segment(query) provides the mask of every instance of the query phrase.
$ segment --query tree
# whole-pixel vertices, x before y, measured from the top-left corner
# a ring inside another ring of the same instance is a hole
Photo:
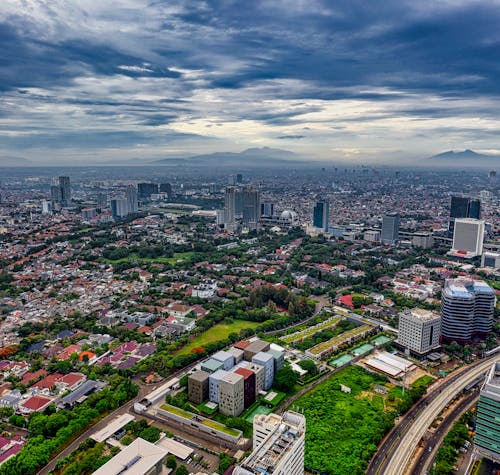
[[[184,465],[180,465],[177,469],[175,473],[177,475],[189,475],[189,471],[187,469]]]
[[[307,371],[310,375],[314,375],[318,373],[316,366],[314,362],[310,360],[303,360],[298,363],[301,368]]]
[[[177,464],[176,457],[173,455],[171,454],[167,457],[166,462],[166,467],[171,468],[169,469],[175,470],[177,466]]]
[[[287,367],[281,369],[276,373],[274,382],[274,386],[277,390],[285,392],[289,392],[292,390],[298,379],[297,373],[291,369]]]

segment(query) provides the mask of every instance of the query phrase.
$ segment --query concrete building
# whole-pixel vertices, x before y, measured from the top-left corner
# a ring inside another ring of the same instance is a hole
[[[255,392],[256,398],[262,390],[264,392],[264,385],[265,371],[263,366],[261,365],[245,361],[241,361],[235,368],[235,369],[239,368],[243,368],[247,369],[251,371],[255,374]]]
[[[285,355],[284,351],[279,350],[277,349],[273,349],[272,346],[268,352],[268,354],[272,355],[274,359],[274,371],[275,373],[284,367]]]
[[[244,411],[244,376],[235,372],[227,373],[221,377],[219,385],[219,409],[222,414],[232,417],[237,417]]]
[[[490,252],[484,252],[482,256],[481,263],[481,267],[490,267],[496,269],[500,269],[500,253]]]
[[[258,444],[254,444],[253,452],[249,456],[242,464],[235,467],[233,475],[261,475],[265,474],[282,475],[304,475],[304,448],[306,425],[305,416],[288,410],[282,417],[272,414],[268,416],[254,416],[254,433],[264,427],[266,435]],[[263,425],[259,427],[263,418]]]
[[[244,407],[247,408],[256,401],[256,396],[255,389],[256,391],[255,378],[255,373],[247,368],[237,368],[233,371],[240,375],[244,378]]]
[[[200,404],[209,398],[209,380],[210,374],[204,371],[196,371],[188,376],[188,397],[190,401],[196,404]]]
[[[462,218],[454,220],[454,230],[452,248],[452,252],[464,252],[467,257],[474,257],[482,254],[485,228],[485,224],[484,220],[481,220],[469,218]]]
[[[93,475],[108,475],[112,474],[129,475],[160,475],[162,472],[162,463],[168,454],[167,450],[149,442],[141,438],[137,438],[130,445],[123,447],[121,451],[110,460],[93,473]]]
[[[474,438],[474,443],[477,450],[481,455],[500,464],[500,363],[493,364],[491,369],[481,390],[476,415],[476,430]]]
[[[399,239],[399,228],[400,218],[398,213],[389,213],[384,215],[382,220],[381,241],[384,244],[392,244],[396,243]]]
[[[234,357],[235,364],[236,364],[240,363],[243,359],[244,351],[234,347],[231,347],[226,351]]]
[[[264,390],[270,389],[274,381],[274,358],[272,354],[263,352],[261,352],[252,357],[252,363],[258,364],[264,367]]]
[[[270,348],[270,343],[260,340],[255,340],[248,345],[243,349],[244,353],[244,359],[247,361],[252,361],[253,357],[258,353],[268,351]]]
[[[421,232],[419,233],[415,233],[412,238],[412,245],[415,247],[426,249],[432,248],[434,244],[434,238],[432,233],[429,233]]]
[[[448,232],[451,238],[454,234],[455,219],[466,218],[481,219],[481,203],[479,199],[466,196],[452,196],[450,206],[450,216]]]
[[[381,236],[381,235],[380,231],[376,230],[366,230],[363,235],[363,239],[368,242],[380,242]]]
[[[232,354],[226,351],[221,350],[216,353],[212,355],[212,359],[219,361],[224,364],[223,365],[223,370],[227,370],[231,369],[234,365],[235,364],[234,357]]]
[[[215,372],[209,376],[209,400],[214,403],[219,404],[220,398],[220,383],[223,377],[228,373],[224,370],[220,369]]]
[[[117,219],[125,217],[129,214],[128,203],[126,198],[116,198],[111,200],[110,201],[110,205],[113,219]]]
[[[221,361],[211,358],[201,363],[201,370],[211,374],[214,373],[219,370],[224,368],[224,364]]]
[[[484,282],[465,278],[447,279],[442,292],[442,306],[441,310],[442,320],[442,341],[447,342],[456,341],[462,344],[469,343],[474,337],[483,338],[490,334],[492,329],[496,302],[496,298],[494,290]]]
[[[439,347],[441,324],[441,316],[433,312],[419,308],[416,308],[402,312],[399,316],[399,329],[397,342],[405,348],[418,354],[423,355]]]
[[[128,213],[137,213],[138,211],[138,194],[135,186],[131,185],[129,185],[126,190],[126,197],[128,209]]]
[[[71,191],[70,178],[66,176],[59,176],[60,198],[60,205],[64,208],[70,206],[71,202]]]

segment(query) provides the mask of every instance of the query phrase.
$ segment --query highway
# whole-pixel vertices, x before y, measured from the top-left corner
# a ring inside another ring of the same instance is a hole
[[[466,411],[472,407],[477,401],[479,393],[478,388],[477,388],[465,396],[453,409],[452,412],[447,415],[438,427],[434,434],[431,435],[426,441],[422,451],[416,462],[411,469],[411,475],[419,475],[427,472],[428,469],[434,459],[439,447],[455,421]]]
[[[494,362],[498,361],[498,356],[493,356],[484,360],[480,360],[469,366],[461,369],[455,375],[451,376],[437,384],[428,395],[423,398],[409,410],[405,417],[389,434],[379,447],[367,470],[367,475],[399,475],[403,474],[420,440],[425,434],[428,428],[449,402],[471,382],[481,374],[487,371]]]

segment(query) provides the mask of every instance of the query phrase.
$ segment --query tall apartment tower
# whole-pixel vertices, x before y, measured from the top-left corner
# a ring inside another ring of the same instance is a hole
[[[60,196],[60,203],[62,207],[69,207],[71,203],[71,195],[70,178],[66,176],[60,176],[59,178]]]
[[[235,187],[226,187],[225,193],[224,208],[224,221],[225,229],[230,232],[234,232],[237,230],[238,222],[238,216],[241,212],[241,198],[237,195],[239,195],[239,189]]]
[[[135,186],[133,185],[128,185],[126,191],[126,198],[128,206],[128,212],[131,213],[137,213],[138,211],[138,194]]]
[[[127,216],[129,212],[128,203],[126,198],[117,198],[110,200],[110,205],[113,219],[117,219],[122,218]]]
[[[399,239],[399,233],[400,217],[398,213],[389,213],[383,216],[382,224],[381,237],[381,242],[384,244],[392,244],[396,243]]]
[[[313,225],[314,227],[328,231],[329,221],[329,201],[318,201],[313,209]]]
[[[173,195],[172,185],[169,183],[161,183],[159,189],[160,193],[166,193],[167,195],[168,199],[171,199]]]
[[[306,420],[303,415],[292,411],[286,411],[282,417],[274,414],[254,416],[254,444],[252,453],[239,465],[234,468],[233,475],[260,475],[264,474],[283,475],[304,475],[304,448],[306,425]]]
[[[53,184],[50,189],[52,210],[53,209],[55,209],[59,207],[61,202],[61,189],[59,185]]]
[[[258,228],[261,213],[260,204],[260,193],[257,188],[250,186],[245,186],[242,191],[242,225],[250,230],[257,230]]]
[[[441,316],[431,311],[417,308],[402,312],[399,316],[399,329],[397,342],[407,349],[420,355],[424,355],[439,347],[441,328]]]
[[[484,384],[481,390],[476,415],[476,429],[474,437],[474,442],[476,450],[483,456],[500,464],[500,363],[493,364],[487,376]]]
[[[482,254],[485,228],[485,221],[471,218],[457,218],[454,222],[454,227],[452,251],[466,251],[469,256],[477,256]]]
[[[450,217],[448,231],[450,237],[453,237],[456,218],[466,218],[481,219],[481,201],[478,199],[465,196],[451,196],[450,213]]]
[[[264,217],[272,217],[274,214],[274,204],[269,202],[262,202],[261,205],[261,216]]]
[[[484,282],[465,278],[447,279],[442,292],[442,301],[441,312],[442,320],[441,324],[442,342],[449,342],[455,341],[462,344],[468,343],[474,338],[484,339],[492,330],[496,298],[494,290]]]
[[[143,200],[147,201],[150,200],[152,195],[154,194],[158,194],[158,185],[154,183],[138,183],[137,187],[138,191],[138,196],[139,200]]]

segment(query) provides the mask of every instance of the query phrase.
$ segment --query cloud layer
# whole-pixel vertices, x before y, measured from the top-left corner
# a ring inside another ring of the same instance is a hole
[[[121,158],[159,158],[259,146],[281,147],[315,158],[341,158],[387,161],[426,156],[450,148],[499,150],[500,110],[500,3],[496,1],[362,1],[268,0],[242,1],[158,0],[2,0],[0,8],[0,155],[18,155],[41,161],[53,159],[75,164],[90,157],[104,161]]]

